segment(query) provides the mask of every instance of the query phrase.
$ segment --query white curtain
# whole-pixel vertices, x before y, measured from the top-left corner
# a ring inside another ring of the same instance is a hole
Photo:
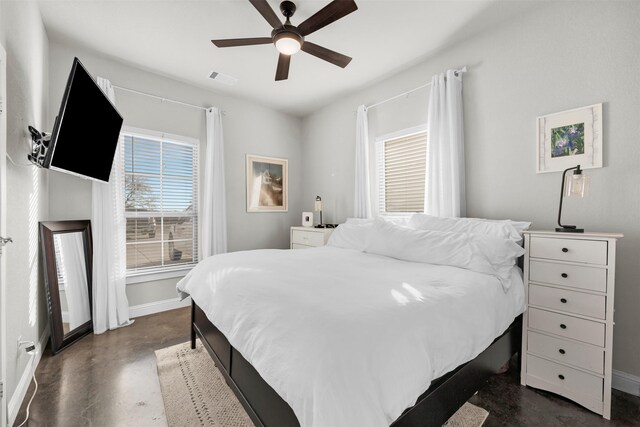
[[[355,183],[354,218],[371,218],[371,203],[369,179],[369,149],[368,126],[367,110],[364,105],[360,105],[357,110],[356,135],[355,172]]]
[[[425,213],[436,216],[451,217],[466,216],[465,193],[464,148],[462,89],[462,71],[447,70],[446,75],[442,73],[432,77],[431,84],[431,93],[428,108],[427,132],[428,140],[427,167],[425,190]]]
[[[94,333],[102,333],[108,330],[128,325],[132,322],[129,318],[129,306],[125,291],[126,281],[126,222],[124,212],[124,156],[123,137],[118,142],[110,177],[108,184],[96,181],[92,182],[92,208],[91,223],[93,235],[93,317]],[[115,96],[114,89],[109,80],[98,77],[98,84],[103,91],[115,106]]]
[[[70,331],[82,325],[90,319],[90,312],[87,277],[87,267],[85,263],[84,244],[83,233],[79,232],[71,233],[58,233],[54,235],[54,244],[56,248],[56,261],[58,263],[63,282],[67,306],[66,312]]]
[[[204,201],[201,213],[202,219],[200,228],[201,236],[201,255],[203,259],[216,254],[225,253],[227,249],[225,179],[224,158],[224,143],[221,111],[217,108],[213,107],[206,111],[206,125],[207,137],[205,161]]]

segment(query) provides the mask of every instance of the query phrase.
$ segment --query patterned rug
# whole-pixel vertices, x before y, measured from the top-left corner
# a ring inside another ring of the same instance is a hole
[[[216,367],[210,356],[199,342],[195,350],[190,350],[190,343],[184,343],[156,351],[158,370],[168,427],[189,426],[224,427],[254,427],[252,422]],[[481,427],[488,415],[488,411],[466,402],[445,424],[446,427]]]

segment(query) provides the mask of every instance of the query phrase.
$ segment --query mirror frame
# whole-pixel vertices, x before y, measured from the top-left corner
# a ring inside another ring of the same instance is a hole
[[[44,262],[44,278],[51,334],[51,349],[53,354],[57,353],[93,331],[92,298],[92,238],[90,220],[75,220],[73,221],[50,221],[40,222],[40,235],[42,254]],[[63,329],[63,325],[55,256],[54,241],[54,234],[81,232],[83,236],[87,278],[89,305],[91,309],[91,316],[88,321],[67,333],[66,338]]]

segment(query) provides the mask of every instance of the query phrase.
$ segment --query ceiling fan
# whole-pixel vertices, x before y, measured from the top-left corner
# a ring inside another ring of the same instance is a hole
[[[291,24],[290,19],[296,11],[296,5],[290,1],[283,1],[280,5],[280,9],[286,19],[283,24],[266,0],[249,0],[252,4],[273,28],[270,37],[228,39],[212,40],[213,44],[220,48],[242,46],[267,44],[274,43],[279,52],[279,56],[275,79],[277,81],[288,79],[291,56],[301,50],[343,68],[347,66],[352,58],[305,40],[306,36],[330,24],[355,11],[358,8],[354,0],[334,0],[309,18],[297,26]]]

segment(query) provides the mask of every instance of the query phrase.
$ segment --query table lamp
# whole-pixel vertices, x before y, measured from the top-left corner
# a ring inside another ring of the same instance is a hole
[[[320,196],[316,196],[314,208],[314,211],[319,211],[319,223],[318,228],[323,228],[322,213],[322,200]]]
[[[582,198],[588,195],[589,177],[584,175],[579,164],[578,166],[566,169],[563,173],[561,188],[561,194],[559,206],[558,221],[559,227],[554,230],[557,232],[564,232],[583,233],[585,229],[578,228],[574,225],[563,225],[561,220],[563,200],[564,196],[569,197],[577,197]],[[567,172],[571,171],[572,169],[573,172],[568,180],[566,178]]]

